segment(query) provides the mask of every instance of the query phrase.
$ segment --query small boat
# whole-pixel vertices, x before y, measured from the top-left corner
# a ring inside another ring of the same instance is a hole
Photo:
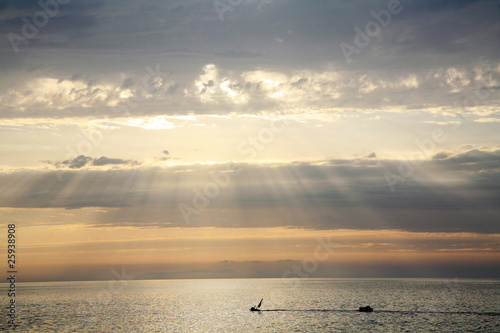
[[[261,299],[261,300],[257,306],[254,306],[250,308],[250,311],[261,311],[260,308],[260,307],[262,304],[263,299]]]
[[[373,308],[369,307],[371,306],[366,306],[364,307],[359,307],[359,310],[357,311],[362,312],[373,312]]]

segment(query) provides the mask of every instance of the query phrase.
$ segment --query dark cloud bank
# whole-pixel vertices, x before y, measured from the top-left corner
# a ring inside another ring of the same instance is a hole
[[[225,13],[221,22],[212,1],[142,1],[125,5],[120,1],[74,1],[61,5],[57,14],[26,44],[20,45],[20,52],[15,55],[7,37],[0,40],[0,72],[4,73],[0,86],[6,93],[2,98],[1,117],[35,117],[116,116],[124,113],[111,106],[120,99],[120,90],[131,89],[133,96],[126,103],[136,103],[140,100],[141,108],[128,108],[127,113],[136,115],[206,113],[254,112],[303,107],[310,109],[335,108],[382,108],[399,107],[416,110],[427,107],[452,107],[458,113],[457,105],[483,87],[489,94],[480,105],[496,106],[499,100],[496,91],[500,80],[499,3],[493,0],[465,1],[400,1],[400,13],[391,15],[390,22],[351,56],[352,61],[348,62],[340,46],[343,42],[354,46],[358,28],[364,30],[367,23],[376,21],[373,12],[378,13],[387,9],[389,1],[244,1],[233,10]],[[232,90],[249,97],[246,103],[236,104],[230,99],[218,99],[216,104],[199,101],[207,91],[197,91],[195,84],[207,64],[214,64],[220,71],[218,80],[202,82],[206,87],[215,85],[219,93],[224,96],[218,87],[226,80]],[[41,9],[36,1],[5,1],[0,9],[2,16],[1,35],[22,34],[23,17],[30,17]],[[248,80],[243,77],[244,73],[259,70],[279,73],[289,78],[280,82],[279,89],[293,90],[296,96],[303,94],[309,97],[293,104],[268,97],[274,93],[264,90],[265,79]],[[64,93],[63,89],[43,97],[52,100],[51,107],[41,102],[32,87],[39,78],[54,78],[59,84],[73,82],[79,87]],[[155,79],[146,81],[148,97],[142,96],[144,78],[152,71],[161,73]],[[23,113],[18,110],[20,101],[28,103]],[[71,97],[72,101],[56,102],[62,96]],[[81,52],[84,58],[74,57]]]
[[[412,175],[403,175],[392,191],[385,176],[388,172],[397,174],[402,161],[378,160],[372,158],[353,160],[330,160],[313,162],[295,162],[272,164],[251,164],[187,165],[167,167],[140,167],[102,171],[84,168],[65,171],[61,183],[55,171],[21,171],[0,175],[2,186],[0,201],[1,207],[55,207],[76,209],[86,207],[114,207],[118,210],[95,222],[95,226],[191,227],[200,226],[233,227],[260,227],[287,226],[326,229],[401,229],[414,231],[473,232],[499,233],[500,227],[498,221],[500,202],[500,150],[473,150],[419,163]],[[115,165],[124,160],[101,158],[79,158],[65,164],[79,166],[78,161],[100,165],[110,163]],[[178,206],[182,204],[195,210],[187,224]]]

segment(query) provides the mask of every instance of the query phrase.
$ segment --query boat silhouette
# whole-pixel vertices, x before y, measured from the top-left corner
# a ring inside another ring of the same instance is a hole
[[[283,309],[275,309],[261,310],[260,308],[262,304],[263,300],[262,298],[261,300],[257,306],[252,306],[249,311],[259,311],[257,312],[264,311],[337,311],[342,312],[353,311],[351,310],[331,310],[315,309],[303,310]],[[359,307],[358,312],[373,312],[374,309],[370,306],[366,306],[362,307]]]
[[[262,306],[263,299],[261,299],[261,300],[257,306],[254,306],[250,308],[250,311],[261,311],[260,308],[261,304]]]
[[[364,307],[359,307],[359,310],[357,311],[362,312],[373,312],[373,308],[369,307],[371,306],[366,306]]]

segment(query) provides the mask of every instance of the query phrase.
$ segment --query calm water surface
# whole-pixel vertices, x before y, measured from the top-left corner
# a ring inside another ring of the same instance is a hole
[[[299,281],[284,279],[225,279],[221,280],[178,280],[91,282],[18,283],[17,327],[14,332],[434,332],[500,332],[500,280],[434,280],[412,279],[365,280],[353,279],[303,279]],[[360,313],[354,310],[363,305],[369,305],[376,309],[373,313]],[[259,302],[264,297],[262,309],[273,311],[250,312],[249,308]],[[6,330],[6,316],[2,316],[1,328]],[[1,292],[6,296],[6,284],[1,284]]]

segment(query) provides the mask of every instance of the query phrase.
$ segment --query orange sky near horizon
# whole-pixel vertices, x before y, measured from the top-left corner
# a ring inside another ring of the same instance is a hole
[[[269,276],[280,277],[292,263],[315,261],[318,267],[308,275],[313,278],[321,266],[327,267],[337,275],[343,276],[343,265],[367,266],[380,265],[411,266],[430,266],[444,264],[464,265],[500,263],[500,234],[416,232],[394,230],[314,230],[277,227],[273,228],[216,228],[212,227],[174,228],[156,228],[116,227],[98,228],[81,225],[24,226],[19,222],[17,226],[19,267],[21,280],[34,281],[55,279],[62,280],[79,279],[73,274],[81,269],[91,271],[97,267],[125,267],[136,276],[152,272],[188,272],[179,276],[190,277],[189,271],[201,267],[207,271],[230,267],[235,271],[227,276],[251,277],[267,266]],[[96,274],[94,278],[106,276],[110,279],[109,270]],[[252,262],[255,267],[242,269],[238,266],[247,266]],[[273,263],[278,264],[272,269],[268,269]]]

